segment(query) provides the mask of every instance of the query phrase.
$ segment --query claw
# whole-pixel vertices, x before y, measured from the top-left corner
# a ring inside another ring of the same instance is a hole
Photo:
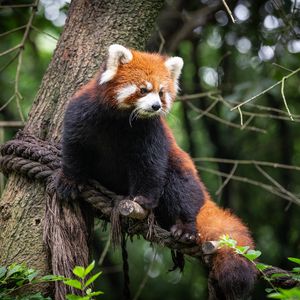
[[[173,237],[175,239],[180,242],[189,244],[196,243],[197,239],[197,234],[190,223],[185,224],[180,222],[178,222],[178,223],[172,226],[170,230]]]

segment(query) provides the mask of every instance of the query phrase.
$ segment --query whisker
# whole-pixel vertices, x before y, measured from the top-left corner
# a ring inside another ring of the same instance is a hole
[[[136,108],[130,113],[129,120],[130,127],[132,127],[132,123],[136,118],[140,109],[141,108]]]

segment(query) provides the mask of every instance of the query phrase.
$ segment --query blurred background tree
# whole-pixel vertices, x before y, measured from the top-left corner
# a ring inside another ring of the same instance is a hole
[[[179,144],[195,158],[201,176],[213,198],[222,206],[231,209],[245,221],[252,231],[258,247],[263,252],[262,261],[285,268],[290,268],[286,256],[300,256],[300,183],[299,179],[300,165],[300,146],[299,133],[300,111],[299,95],[300,53],[300,0],[236,1],[226,1],[235,19],[233,23],[222,2],[215,0],[168,0],[157,22],[157,26],[147,46],[148,50],[182,56],[185,62],[181,83],[181,94],[169,117],[169,122],[173,129]],[[23,125],[63,27],[68,9],[68,1],[58,0],[44,0],[39,4],[37,14],[31,24],[29,2],[24,0],[21,7],[4,8],[5,5],[20,5],[19,1],[0,1],[0,143],[10,139]],[[132,293],[141,299],[205,299],[207,292],[205,270],[194,260],[188,258],[184,273],[168,272],[172,265],[169,251],[135,238],[133,243],[129,243],[129,258]],[[94,255],[99,261],[99,267],[104,273],[99,284],[107,299],[120,299],[122,280],[120,253],[111,249],[104,255],[103,250],[109,243],[108,231],[104,231],[100,222],[95,225]],[[259,283],[252,299],[265,299],[264,284]],[[237,109],[231,110],[234,106],[254,97],[251,101]],[[2,191],[6,179],[0,177],[0,187]],[[16,45],[20,46],[9,52]]]

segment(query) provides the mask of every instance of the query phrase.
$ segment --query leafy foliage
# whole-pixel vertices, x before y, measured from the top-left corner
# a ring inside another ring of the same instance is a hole
[[[30,268],[27,268],[25,264],[17,265],[19,264],[13,264],[7,267],[3,266],[0,266],[0,300],[51,300],[51,297],[45,297],[40,293],[16,295],[16,292],[21,288],[35,284],[56,281],[61,281],[65,284],[79,290],[83,291],[84,296],[79,296],[71,294],[67,294],[67,300],[91,300],[96,296],[104,293],[100,291],[92,291],[91,286],[94,281],[101,275],[101,271],[91,276],[88,276],[95,266],[94,260],[87,268],[77,266],[73,269],[73,273],[80,279],[72,279],[61,276],[53,275],[47,275],[42,277],[38,277],[38,271]]]
[[[5,300],[52,300],[48,297],[45,297],[39,293],[24,295],[21,296],[13,294],[22,287],[29,286],[29,285],[46,281],[42,278],[38,279],[38,271],[34,270],[35,269],[28,268],[23,264],[19,265],[17,264],[13,264],[7,267],[3,266],[0,267],[0,299]],[[47,281],[52,280],[57,277],[50,275],[52,276],[48,276]]]
[[[86,268],[85,268],[81,266],[76,266],[73,270],[74,275],[79,278],[77,279],[72,279],[64,278],[63,281],[65,284],[70,286],[76,289],[81,290],[84,294],[84,296],[80,296],[69,294],[66,297],[67,300],[88,300],[93,299],[93,297],[103,294],[103,292],[101,291],[95,291],[93,292],[90,286],[101,274],[103,272],[99,272],[89,277],[88,276],[95,266],[95,261],[94,261]]]

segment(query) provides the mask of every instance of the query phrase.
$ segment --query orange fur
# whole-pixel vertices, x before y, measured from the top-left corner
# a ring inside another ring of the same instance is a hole
[[[227,210],[224,210],[218,207],[210,198],[208,194],[206,196],[205,203],[202,208],[201,208],[197,217],[197,226],[198,230],[201,235],[201,241],[219,240],[220,236],[224,234],[228,234],[231,238],[236,240],[239,246],[245,246],[247,245],[253,248],[254,244],[249,232],[248,228],[242,223],[242,221]]]
[[[162,119],[162,125],[163,123],[165,133],[170,143],[170,154],[173,158],[177,158],[170,161],[174,164],[181,165],[182,169],[188,171],[190,171],[195,177],[199,178],[198,175],[196,168],[193,161],[192,161],[191,157],[178,146],[171,130],[168,125],[164,119]],[[199,184],[201,184],[200,180],[199,179]]]
[[[97,80],[98,76],[96,76],[86,84],[81,87],[74,95],[72,98],[73,99],[79,99],[83,94],[87,94],[90,96],[89,99],[96,99],[97,95]]]

